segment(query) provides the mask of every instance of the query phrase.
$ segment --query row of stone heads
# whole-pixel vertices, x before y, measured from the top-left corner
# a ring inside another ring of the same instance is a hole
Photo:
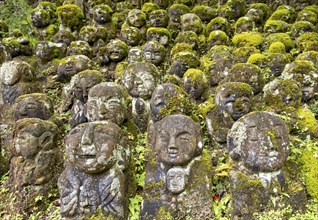
[[[10,171],[11,188],[15,193],[28,186],[28,193],[32,192],[33,188],[38,192],[39,187],[55,184],[59,175],[58,183],[61,199],[61,217],[83,217],[96,213],[98,207],[102,208],[103,215],[113,215],[120,218],[127,216],[126,202],[127,184],[130,180],[125,174],[130,167],[130,151],[135,145],[130,142],[126,132],[117,125],[108,121],[99,121],[80,124],[68,133],[65,140],[65,153],[67,161],[62,174],[56,166],[62,166],[61,149],[58,145],[58,128],[54,123],[36,118],[18,119],[13,132],[13,144]],[[157,172],[163,172],[166,176],[164,185],[168,191],[162,194],[182,195],[185,190],[194,191],[199,189],[189,189],[188,178],[193,163],[200,160],[204,144],[202,140],[200,125],[187,116],[178,114],[168,116],[148,127],[148,150],[154,152],[153,158],[149,158],[158,166],[155,170],[147,169],[146,182],[153,182]],[[254,172],[270,173],[281,169],[289,153],[289,143],[288,134],[284,122],[275,114],[268,112],[253,112],[236,121],[228,134],[228,145],[227,150],[232,160],[237,163],[241,163],[248,169]],[[146,208],[142,213],[149,212]],[[154,205],[151,209],[158,209]],[[144,198],[147,202],[150,199]]]

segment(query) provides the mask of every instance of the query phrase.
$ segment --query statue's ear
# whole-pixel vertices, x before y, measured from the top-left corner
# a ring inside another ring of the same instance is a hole
[[[39,145],[40,145],[42,149],[47,149],[47,150],[51,148],[53,145],[53,138],[54,140],[53,136],[54,136],[52,132],[48,131],[44,132],[39,138]]]

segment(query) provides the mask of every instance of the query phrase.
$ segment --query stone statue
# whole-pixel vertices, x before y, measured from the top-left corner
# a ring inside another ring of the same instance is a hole
[[[152,161],[147,164],[142,208],[140,214],[140,219],[160,219],[165,214],[170,216],[174,219],[184,219],[188,218],[193,219],[212,218],[212,211],[208,204],[211,204],[211,196],[208,197],[210,176],[207,171],[209,166],[207,164],[203,164],[201,158],[203,146],[201,134],[200,126],[187,116],[183,115],[170,115],[151,125],[148,130],[148,140],[151,153],[149,155],[148,161]],[[205,178],[197,178],[199,176],[203,177]]]
[[[253,92],[251,86],[245,83],[236,82],[234,83],[226,83],[218,87],[217,87],[215,99],[215,106],[206,116],[206,120],[207,130],[209,134],[212,143],[215,141],[219,143],[226,143],[226,140],[228,131],[232,126],[234,122],[244,115],[248,113],[251,109],[253,102]]]
[[[16,99],[14,107],[14,117],[16,121],[20,119],[27,118],[38,118],[44,120],[49,120],[52,115],[53,115],[54,111],[52,100],[46,95],[42,93],[30,93],[32,94],[28,94],[20,96]]]
[[[147,127],[148,121],[150,115],[150,111],[149,100],[154,90],[157,85],[161,80],[158,70],[153,64],[145,62],[137,62],[128,65],[123,74],[121,82],[122,84],[127,90],[129,94],[132,98],[132,102],[129,108],[130,114],[132,119],[141,131],[145,131]]]
[[[84,70],[73,76],[74,80],[74,87],[71,92],[72,94],[70,95],[74,96],[74,98],[71,109],[71,117],[70,124],[72,128],[79,124],[86,122],[87,122],[87,119],[85,115],[85,103],[87,102],[90,89],[94,86],[102,82],[104,78],[100,72],[95,70]]]
[[[283,168],[289,153],[289,137],[284,123],[278,116],[273,113],[267,112],[253,112],[244,116],[234,123],[228,134],[227,145],[228,152],[233,162],[233,169],[231,173],[231,192],[233,204],[232,219],[246,219],[252,217],[253,212],[260,212],[269,208],[270,209],[291,205],[294,210],[304,210],[304,205],[306,202],[306,196],[305,191],[301,183]],[[296,190],[292,186],[297,186]],[[282,194],[287,195],[289,196],[282,196]]]
[[[14,128],[13,135],[13,146],[11,151],[12,156],[10,164],[10,174],[9,178],[11,191],[16,195],[19,203],[22,204],[24,210],[31,212],[37,196],[41,196],[46,197],[56,185],[57,179],[62,167],[62,155],[59,148],[57,147],[58,135],[58,128],[54,123],[36,118],[26,118],[17,121]]]
[[[147,41],[143,46],[142,50],[144,59],[145,60],[157,66],[157,67],[159,66],[165,61],[166,49],[164,46],[157,41]]]
[[[89,122],[107,120],[120,126],[122,125],[127,118],[127,109],[130,101],[128,93],[125,88],[120,85],[116,83],[110,82],[105,82],[94,86],[90,91],[88,96],[86,117],[87,116]]]
[[[90,216],[97,213],[97,209],[101,208],[103,215],[115,219],[125,219],[127,216],[127,205],[125,176],[123,172],[127,167],[129,159],[129,148],[127,144],[127,138],[119,127],[115,123],[104,121],[102,122],[93,122],[81,124],[70,131],[66,138],[66,152],[68,159],[67,164],[65,169],[59,178],[58,183],[61,199],[61,213],[62,219],[86,219]]]
[[[36,76],[31,66],[27,63],[23,61],[9,61],[4,63],[3,63],[0,70],[0,74],[3,87],[2,96],[4,103],[9,104],[13,104],[18,96],[35,92],[39,92],[42,90],[36,82],[35,83]]]

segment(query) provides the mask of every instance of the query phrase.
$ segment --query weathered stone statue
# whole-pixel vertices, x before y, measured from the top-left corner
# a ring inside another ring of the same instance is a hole
[[[152,94],[150,101],[150,110],[151,118],[152,122],[156,122],[160,120],[166,116],[172,114],[176,114],[176,113],[180,114],[182,113],[187,114],[190,110],[189,101],[188,97],[183,89],[174,84],[169,83],[165,83],[163,84],[159,84],[155,89]]]
[[[143,46],[142,50],[144,59],[145,60],[157,66],[157,67],[159,66],[165,61],[166,49],[164,46],[157,41],[147,41]]]
[[[129,46],[140,46],[143,42],[142,34],[141,33],[139,29],[135,27],[129,26],[128,27],[122,28],[120,34],[122,42],[123,41]]]
[[[56,185],[57,179],[62,167],[62,154],[57,146],[58,136],[58,128],[54,123],[36,118],[26,118],[17,121],[14,128],[13,135],[13,143],[11,151],[12,156],[10,164],[10,173],[9,178],[11,191],[17,196],[19,204],[22,204],[24,210],[28,212],[32,212],[32,207],[36,203],[35,198],[39,196],[45,198]]]
[[[120,127],[127,118],[127,109],[130,101],[128,93],[125,88],[120,85],[116,83],[110,82],[105,82],[94,86],[90,91],[88,96],[86,117],[87,116],[89,122],[106,120],[115,123]]]
[[[162,119],[151,126],[148,131],[148,140],[150,149],[149,162],[147,166],[142,207],[140,214],[140,219],[159,219],[166,215],[174,219],[184,219],[188,218],[193,219],[212,218],[212,212],[209,204],[211,204],[211,196],[208,195],[209,187],[210,175],[208,171],[210,169],[208,164],[203,164],[202,157],[205,157],[207,152],[202,153],[203,145],[200,132],[200,126],[188,117],[183,115],[171,115]]]
[[[236,82],[234,83],[227,83],[217,87],[215,99],[215,106],[206,116],[206,124],[209,135],[212,143],[215,141],[222,144],[226,143],[227,134],[229,130],[232,126],[234,122],[244,115],[248,113],[251,109],[253,102],[253,92],[251,86],[245,83]]]
[[[43,93],[30,93],[32,94],[28,94],[20,96],[16,99],[14,107],[14,117],[16,121],[20,119],[27,118],[38,118],[44,120],[49,120],[51,116],[52,116],[54,112],[52,100],[46,95]]]
[[[158,70],[153,64],[145,62],[136,62],[128,65],[122,76],[122,80],[121,81],[122,85],[126,88],[129,94],[132,98],[132,102],[129,108],[130,113],[132,119],[141,131],[145,131],[147,127],[148,121],[150,115],[150,111],[149,100],[154,90],[157,85],[161,80],[161,76],[159,75]]]
[[[127,205],[125,176],[123,172],[127,168],[129,157],[129,148],[127,144],[126,137],[121,129],[115,123],[104,121],[102,122],[93,122],[81,124],[74,128],[66,137],[66,154],[68,158],[66,168],[60,176],[58,182],[61,199],[61,213],[62,219],[86,219],[90,216],[97,213],[98,209],[102,210],[103,215],[115,219],[126,219],[128,209]]]
[[[1,78],[3,89],[2,94],[3,102],[6,104],[13,104],[18,96],[35,92],[39,92],[42,90],[36,82],[35,83],[36,76],[31,66],[27,63],[23,61],[9,61],[2,64],[0,71]]]
[[[121,29],[123,29],[127,27],[128,26],[136,27],[136,28],[140,29],[141,35],[142,35],[142,39],[145,40],[147,28],[146,23],[146,14],[144,13],[139,9],[133,9],[131,10],[130,10],[127,16],[126,22],[121,26]]]
[[[157,10],[151,11],[148,15],[149,19],[149,26],[152,27],[159,27],[166,28],[168,26],[169,20],[169,16],[166,10],[160,9],[161,10]]]
[[[284,165],[289,154],[289,137],[284,123],[278,116],[273,113],[265,112],[253,112],[239,119],[233,126],[229,132],[227,142],[227,149],[234,164],[231,174],[231,193],[233,204],[232,219],[248,219],[252,217],[254,212],[260,212],[269,209],[281,208],[290,205],[295,210],[304,210],[304,205],[306,202],[306,195],[303,186],[295,177],[290,175]]]
[[[196,68],[200,66],[200,61],[198,57],[194,52],[188,51],[181,51],[183,52],[179,52],[174,55],[171,61],[171,65],[169,71],[168,69],[169,74],[174,75],[180,79],[181,79],[186,71],[191,68]]]
[[[116,31],[117,33],[116,27],[112,21],[113,10],[106,4],[100,4],[96,5],[92,8],[94,24],[97,28],[99,33],[104,33],[106,30],[107,36],[106,35],[107,41],[116,38]]]
[[[70,96],[74,96],[74,98],[71,109],[71,117],[70,124],[72,128],[79,124],[86,122],[87,122],[87,119],[85,115],[85,103],[87,102],[90,89],[94,86],[102,82],[104,78],[100,72],[95,70],[85,70],[80,72],[74,76],[74,86],[72,92],[71,90],[72,95]]]

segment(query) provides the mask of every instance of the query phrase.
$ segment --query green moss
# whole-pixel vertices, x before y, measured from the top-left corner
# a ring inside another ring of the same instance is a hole
[[[318,146],[316,141],[315,146],[316,147],[308,147],[303,150],[301,157],[302,166],[301,167],[302,173],[304,177],[305,185],[308,194],[317,200],[318,200],[318,150]]]
[[[274,33],[285,32],[289,30],[289,24],[287,22],[279,20],[267,20],[264,26],[264,31],[267,33]]]
[[[84,18],[84,14],[80,7],[74,4],[68,4],[61,6],[57,7],[57,13],[60,20],[63,25],[67,27],[72,28],[78,26],[82,23],[82,21]]]
[[[177,59],[181,61],[189,68],[195,68],[199,66],[200,66],[200,61],[198,57],[194,52],[187,51],[183,51],[174,55],[173,60],[177,60]]]
[[[212,31],[217,30],[221,30],[228,34],[229,34],[230,30],[230,26],[227,20],[228,19],[226,19],[222,17],[216,17],[209,22],[206,27],[206,34],[208,34]]]
[[[255,53],[251,55],[249,56],[251,57],[249,57],[247,62],[253,64],[258,65],[260,63],[265,63],[269,62],[269,60],[267,56],[263,54],[259,53]]]
[[[175,40],[175,43],[186,43],[192,45],[192,48],[196,49],[197,48],[199,44],[199,40],[197,34],[195,32],[191,31],[184,31],[179,33]]]
[[[310,11],[314,12],[318,17],[318,5],[309,5],[311,6],[307,6],[302,10],[306,11]]]
[[[267,4],[263,3],[253,3],[255,4],[251,4],[249,8],[250,9],[261,9],[259,10],[263,11],[264,14],[263,19],[266,20],[267,20],[271,12],[271,10],[269,6]]]
[[[250,46],[261,47],[261,46],[263,42],[263,38],[260,33],[252,32],[248,33],[243,33],[235,35],[232,39],[233,44],[237,47]]]
[[[59,28],[58,27],[56,24],[52,24],[48,26],[48,28],[47,26],[45,30],[46,34],[46,39],[49,40],[53,40],[53,37],[57,32]]]
[[[305,21],[296,21],[291,27],[291,32],[292,36],[297,37],[298,37],[307,32],[313,32],[315,31],[315,27],[311,22]]]
[[[268,52],[269,54],[278,53],[285,54],[286,50],[286,49],[285,45],[281,42],[276,42],[272,43],[269,47]]]
[[[218,30],[214,31],[212,31],[209,35],[208,39],[207,40],[208,45],[209,43],[209,47],[216,45],[227,45],[229,41],[229,38],[225,32]]]
[[[172,58],[175,54],[176,54],[183,51],[193,52],[193,49],[191,45],[187,43],[177,43],[177,45],[176,43],[172,49],[171,48],[170,54]]]
[[[318,125],[314,115],[307,107],[302,107],[297,109],[297,114],[298,118],[297,122],[302,133],[307,131],[311,133],[312,134],[317,135],[318,130],[317,128]]]
[[[173,220],[175,218],[171,215],[170,211],[166,210],[166,208],[162,207],[160,207],[158,212],[155,217],[155,219],[169,220]]]
[[[290,11],[286,9],[279,9],[281,10],[277,10],[270,16],[269,20],[279,20],[284,21],[288,23],[292,22],[293,18],[293,17]]]
[[[193,13],[200,17],[200,18],[203,22],[208,21],[209,21],[213,18],[216,17],[217,13],[216,9],[214,9],[208,6],[204,5],[197,5],[192,9],[191,13]]]
[[[306,21],[310,22],[315,25],[317,22],[317,14],[315,12],[308,10],[303,10],[298,13],[297,18],[296,20],[299,21]]]
[[[147,29],[147,36],[150,35],[159,33],[157,34],[160,34],[160,36],[164,36],[162,35],[168,36],[170,42],[171,38],[171,33],[167,28],[151,27]]]
[[[268,35],[266,38],[266,45],[269,47],[272,43],[277,42],[282,42],[285,46],[287,52],[291,50],[294,46],[293,40],[291,38],[288,34],[284,33],[275,33]]]
[[[154,3],[149,2],[145,2],[147,3],[144,3],[141,9],[146,15],[155,10],[159,10],[160,9],[158,5]]]
[[[260,50],[253,46],[244,46],[246,47],[242,47],[236,48],[233,52],[233,56],[237,61],[242,63],[247,62],[247,60],[250,56],[252,54],[256,53],[260,53]]]

